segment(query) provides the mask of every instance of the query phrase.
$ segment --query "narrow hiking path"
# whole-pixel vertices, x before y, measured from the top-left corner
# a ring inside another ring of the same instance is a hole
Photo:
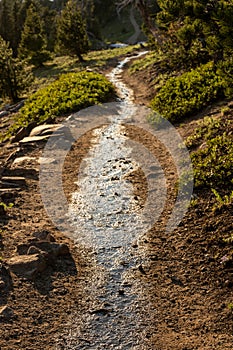
[[[232,311],[228,306],[232,302],[231,269],[225,270],[216,257],[216,249],[208,239],[208,230],[213,229],[231,230],[231,218],[219,213],[217,227],[214,215],[204,201],[198,206],[191,206],[179,226],[172,232],[166,232],[166,224],[171,215],[176,197],[175,185],[177,178],[177,169],[169,151],[147,130],[130,123],[134,116],[141,122],[145,116],[143,107],[135,108],[135,102],[145,103],[146,84],[128,76],[126,85],[122,80],[125,75],[124,66],[131,57],[127,57],[109,75],[119,89],[120,100],[107,108],[108,122],[92,128],[80,137],[67,155],[64,163],[63,186],[68,203],[70,219],[75,229],[71,237],[58,231],[45,209],[41,196],[39,173],[41,163],[48,163],[50,168],[57,159],[43,157],[45,142],[25,145],[19,149],[17,144],[9,146],[7,150],[11,155],[6,175],[24,176],[25,182],[15,200],[15,204],[5,223],[5,232],[0,234],[5,250],[5,258],[10,257],[23,246],[35,243],[35,234],[49,235],[58,242],[68,244],[71,254],[58,257],[33,281],[12,276],[13,287],[4,299],[15,315],[0,328],[0,348],[4,350],[99,349],[192,350],[232,349],[233,340]],[[140,158],[130,150],[136,142],[141,153],[148,150],[152,165],[147,154]],[[157,189],[150,208],[146,203],[150,186]],[[88,114],[82,113],[71,116],[71,122],[85,121]],[[184,137],[193,127],[188,123],[179,129]],[[143,208],[149,209],[149,216],[142,216]],[[146,221],[152,213],[154,224]],[[56,187],[53,192],[54,200],[58,193]],[[59,214],[64,205],[60,202]],[[92,112],[91,117],[96,120],[96,116]]]
[[[91,146],[86,156],[82,173],[77,182],[78,190],[73,193],[70,208],[70,214],[76,227],[76,232],[73,236],[74,241],[89,251],[89,263],[92,268],[84,278],[80,286],[84,291],[82,303],[84,309],[74,311],[64,333],[57,340],[57,349],[152,349],[232,349],[232,337],[223,326],[223,319],[229,317],[229,313],[222,309],[226,305],[228,296],[215,286],[217,282],[211,272],[214,263],[208,251],[208,245],[202,235],[202,218],[195,212],[188,213],[180,226],[171,233],[166,232],[166,225],[175,202],[175,183],[177,179],[177,170],[168,151],[148,132],[126,123],[136,111],[133,101],[133,91],[122,82],[122,69],[131,58],[127,57],[108,75],[117,87],[120,98],[121,111],[118,117],[110,120],[110,125],[95,130],[92,134]],[[148,230],[146,221],[141,221],[140,209],[144,206],[148,192],[147,180],[140,164],[130,157],[131,152],[127,143],[128,138],[137,142],[147,148],[158,162],[152,166],[157,188],[166,188],[166,202],[162,200],[163,193],[156,193],[164,205],[162,213],[158,213],[155,225]],[[164,175],[167,181],[164,186]]]
[[[132,57],[127,57],[109,74],[109,79],[116,85],[120,99],[117,105],[120,110],[118,116],[111,117],[110,125],[95,129],[92,140],[92,146],[84,160],[85,164],[77,181],[78,191],[73,193],[69,212],[75,227],[73,238],[76,244],[90,248],[95,257],[92,261],[94,272],[93,276],[88,276],[83,287],[89,300],[86,312],[74,312],[71,323],[69,327],[72,331],[65,337],[66,341],[65,349],[147,349],[148,346],[145,341],[146,333],[150,332],[151,326],[152,309],[143,289],[133,275],[138,272],[144,273],[143,266],[146,257],[143,251],[139,247],[139,241],[147,230],[148,223],[140,217],[142,189],[138,188],[137,194],[130,176],[138,176],[140,185],[142,174],[140,166],[131,156],[131,150],[126,144],[126,127],[122,124],[134,114],[133,93],[121,80],[121,73],[124,66]],[[162,183],[157,188],[164,187],[162,173],[158,165],[157,180]],[[64,348],[62,343],[58,341],[58,349]],[[147,52],[143,52],[134,57],[139,57]],[[157,195],[161,195],[159,189]]]

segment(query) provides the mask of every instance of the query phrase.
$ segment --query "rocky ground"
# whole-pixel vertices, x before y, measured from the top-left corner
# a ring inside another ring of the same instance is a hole
[[[40,195],[39,182],[39,159],[46,141],[40,135],[40,139],[24,143],[16,142],[1,144],[1,180],[0,201],[6,203],[9,207],[0,206],[0,340],[0,350],[18,349],[23,350],[56,349],[57,340],[62,331],[64,325],[74,309],[84,310],[86,297],[81,287],[93,270],[89,252],[82,248],[74,245],[71,239],[57,230],[46,214]],[[174,200],[174,193],[169,189],[167,203],[161,218],[146,236],[141,244],[148,257],[147,262],[141,270],[135,271],[135,277],[144,288],[148,299],[155,310],[151,320],[151,327],[145,335],[145,343],[149,349],[166,350],[220,349],[218,350],[233,349],[233,298],[232,294],[233,282],[233,265],[231,260],[223,260],[230,249],[219,238],[223,232],[232,232],[232,214],[227,207],[218,212],[213,212],[210,195],[202,193],[198,202],[191,206],[177,229],[171,234],[165,233],[164,226]],[[74,189],[73,176],[91,146],[92,133],[88,132],[76,143],[65,162],[64,190],[68,200]],[[127,127],[127,133],[130,138],[144,144],[155,156],[159,156],[171,187],[175,180],[169,157],[166,153],[158,154],[157,144],[150,135],[143,132],[139,134],[135,127]],[[123,78],[135,93],[135,102],[139,104],[148,104],[152,93],[149,77],[137,75],[133,77],[125,72]],[[145,198],[146,189],[143,174],[134,174],[132,181],[135,186],[135,193],[141,198]],[[200,116],[196,116],[178,128],[184,138],[191,134]],[[1,115],[1,130],[8,127],[8,115]],[[207,110],[206,114],[216,112],[218,107],[214,106]]]

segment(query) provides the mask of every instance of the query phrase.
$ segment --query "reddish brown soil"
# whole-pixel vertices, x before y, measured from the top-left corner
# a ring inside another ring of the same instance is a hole
[[[149,259],[148,265],[144,266],[145,274],[135,271],[135,276],[145,288],[147,296],[155,310],[151,324],[151,329],[145,336],[145,341],[150,349],[160,350],[233,349],[233,297],[232,293],[233,283],[233,262],[224,263],[222,259],[229,250],[229,246],[222,241],[223,234],[232,232],[232,214],[227,207],[216,213],[212,209],[211,197],[208,192],[202,193],[197,203],[191,207],[177,229],[171,235],[164,232],[165,223],[175,199],[174,188],[176,174],[169,156],[163,148],[145,132],[138,133],[135,127],[128,127],[127,132],[129,137],[144,144],[159,159],[169,183],[167,201],[163,214],[142,243]],[[7,266],[7,259],[17,254],[15,250],[18,244],[27,242],[32,236],[33,232],[47,230],[55,237],[56,241],[68,244],[71,253],[59,258],[32,281],[20,278],[11,273],[11,285],[0,294],[0,307],[7,304],[14,311],[14,317],[7,320],[0,319],[0,349],[5,350],[42,350],[55,349],[55,341],[72,310],[85,308],[83,292],[80,287],[79,281],[87,277],[92,270],[91,263],[88,259],[88,253],[74,246],[73,242],[55,228],[46,213],[40,196],[38,176],[38,165],[35,159],[17,170],[12,168],[12,162],[17,157],[25,155],[38,159],[45,143],[43,143],[21,149],[6,162],[7,158],[15,148],[2,147],[1,153],[3,168],[3,175],[25,176],[27,184],[19,191],[1,197],[6,202],[13,202],[14,206],[1,216],[0,253],[4,266]],[[68,199],[75,186],[73,180],[83,157],[87,154],[90,144],[91,133],[83,136],[66,158],[64,170],[64,189]],[[150,88],[150,82],[139,74],[133,77],[125,73],[124,78],[130,86],[134,88],[136,103],[147,105],[153,92]],[[130,179],[135,186],[135,193],[144,203],[147,189],[143,174],[139,171]],[[180,128],[181,135],[185,136],[191,133],[196,123],[193,118]]]

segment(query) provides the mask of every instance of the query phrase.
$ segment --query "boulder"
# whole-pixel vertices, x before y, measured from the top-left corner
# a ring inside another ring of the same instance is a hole
[[[32,278],[38,273],[44,271],[47,265],[46,257],[47,258],[45,253],[41,254],[23,255],[21,255],[10,258],[7,262],[8,265],[11,271],[15,274],[21,277],[28,278]]]

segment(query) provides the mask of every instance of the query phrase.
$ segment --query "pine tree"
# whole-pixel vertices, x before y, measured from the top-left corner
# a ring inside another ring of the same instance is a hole
[[[83,20],[81,12],[77,5],[76,1],[70,0],[62,11],[58,23],[58,42],[59,50],[64,52],[70,55],[74,55],[78,57],[81,63],[83,60],[82,55],[88,51],[89,45],[86,29],[85,21]]]
[[[33,79],[32,75],[25,65],[24,62],[16,58],[13,58],[13,52],[11,48],[9,48],[9,44],[6,43],[0,35],[0,97],[8,97],[13,102],[17,101],[21,93],[27,89],[30,85]]]
[[[11,42],[12,34],[12,27],[13,23],[12,12],[12,2],[8,0],[2,0],[0,3],[0,34],[5,41],[10,42]]]
[[[54,51],[55,44],[56,40],[56,24],[57,12],[54,10],[53,10],[47,6],[43,6],[42,8],[41,6],[41,19],[43,20],[44,26],[44,30],[46,38],[47,44],[47,49],[52,52]]]
[[[20,9],[20,1],[18,0],[14,0],[12,3],[12,19],[11,38],[11,46],[13,50],[13,53],[15,57],[17,56],[17,52],[20,41],[21,36],[20,23],[19,13]]]
[[[27,11],[26,17],[21,37],[21,40],[19,48],[19,57],[23,58],[27,58],[29,62],[36,66],[41,66],[46,61],[50,58],[48,51],[46,51],[46,38],[43,29],[43,24],[39,12],[34,4],[31,4]]]
[[[232,52],[233,46],[233,28],[232,24],[233,12],[233,2],[220,0],[177,0],[173,1],[167,0],[160,0],[159,3],[161,10],[157,15],[157,19],[161,29],[165,34],[167,38],[167,42],[170,42],[170,47],[186,54],[186,59],[190,61],[195,58],[200,63],[204,60],[212,59],[216,61],[222,60],[227,52]]]

